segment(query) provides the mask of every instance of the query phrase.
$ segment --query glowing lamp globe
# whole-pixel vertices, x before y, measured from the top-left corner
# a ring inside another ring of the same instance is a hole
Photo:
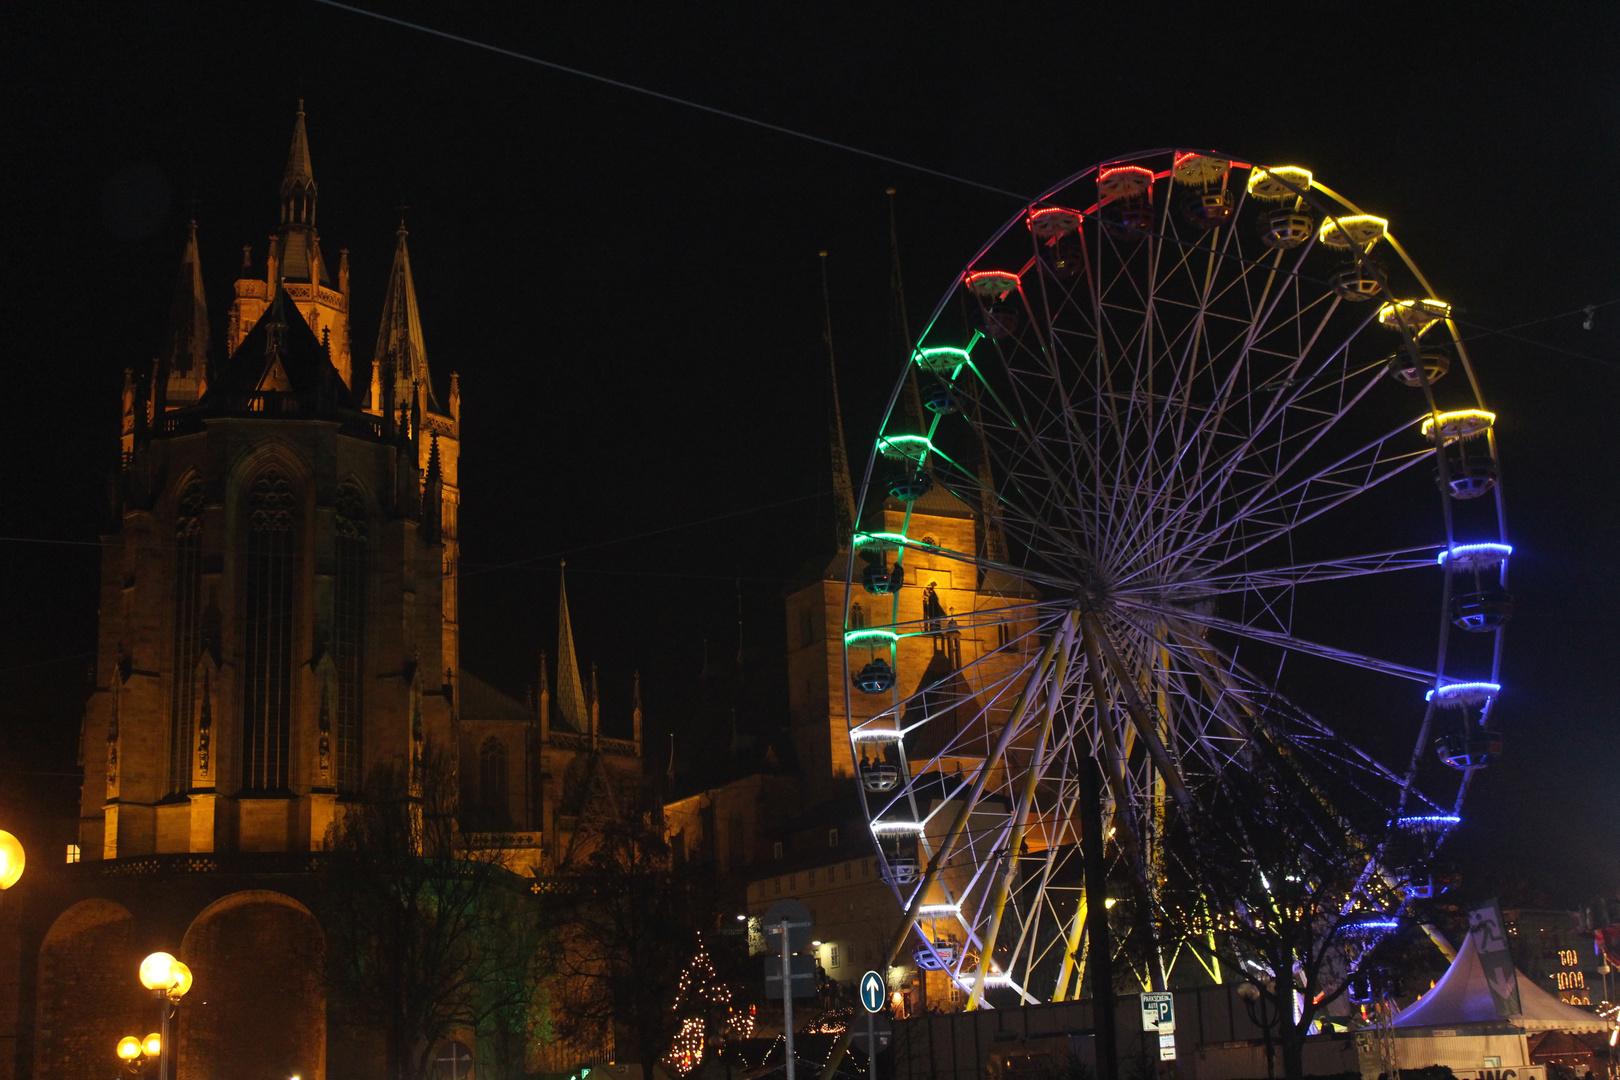
[[[168,990],[174,987],[177,977],[175,957],[166,952],[155,952],[144,959],[140,965],[139,974],[142,985],[151,990]]]
[[[125,1036],[117,1043],[117,1053],[120,1058],[126,1061],[132,1061],[142,1055],[143,1049],[141,1041],[132,1036]]]
[[[14,835],[4,830],[0,830],[0,890],[8,889],[16,884],[23,872],[25,864],[25,855],[21,844]]]
[[[144,1040],[142,1045],[147,1056],[151,1057],[155,1057],[159,1055],[162,1049],[162,1039],[159,1033],[154,1032],[147,1035]]]
[[[175,981],[169,992],[170,998],[179,999],[189,992],[193,982],[193,976],[188,966],[184,963],[177,960],[174,964]]]

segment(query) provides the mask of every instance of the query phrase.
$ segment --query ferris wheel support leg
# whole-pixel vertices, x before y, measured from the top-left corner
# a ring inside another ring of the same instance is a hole
[[[1087,911],[1087,901],[1083,893],[1066,936],[1066,947],[1062,960],[1053,998],[1054,1003],[1066,1001],[1071,983],[1083,982],[1085,961],[1081,954]]]
[[[1075,615],[1071,612],[1058,636],[1064,641],[1059,651],[1054,675],[1046,695],[1045,712],[1040,729],[1032,746],[1024,780],[1015,809],[999,871],[994,881],[991,905],[991,922],[979,953],[974,982],[965,1011],[975,1011],[979,1005],[999,934],[1011,881],[1017,870],[1017,860],[1025,835],[1027,817],[1041,769],[1041,760],[1056,717],[1059,699],[1065,682],[1074,645]]]
[[[1190,803],[1190,797],[1179,775],[1179,770],[1164,744],[1139,695],[1138,688],[1121,661],[1110,639],[1093,613],[1087,612],[1082,616],[1085,621],[1089,639],[1100,649],[1122,690],[1123,705],[1135,728],[1147,747],[1158,774],[1167,783],[1179,806],[1186,808]]]
[[[1154,990],[1163,990],[1166,986],[1153,911],[1153,893],[1147,877],[1148,869],[1134,822],[1130,821],[1128,808],[1132,805],[1118,769],[1119,756],[1117,740],[1112,738],[1112,726],[1107,717],[1112,710],[1112,699],[1103,676],[1103,665],[1095,617],[1087,613],[1082,615],[1081,639],[1086,655],[1086,674],[1091,684],[1099,729],[1108,763],[1099,761],[1116,799],[1116,828],[1127,863],[1131,868],[1141,911],[1141,924],[1150,958],[1150,980]],[[1130,698],[1135,688],[1121,678],[1122,668],[1114,668],[1116,680],[1121,682],[1124,695]],[[1186,794],[1177,777],[1173,790]],[[1152,732],[1151,726],[1142,722],[1138,729]]]
[[[920,908],[930,887],[938,878],[961,836],[992,772],[1000,762],[1022,722],[1023,716],[1050,672],[1057,648],[1066,635],[1060,629],[1055,631],[1015,703],[993,749],[979,768],[971,790],[958,808],[942,843],[930,859],[923,875],[910,900],[886,954],[885,967],[893,966],[915,926]],[[847,1024],[846,1029],[832,1048],[820,1076],[820,1080],[833,1080],[848,1050],[853,1035]]]

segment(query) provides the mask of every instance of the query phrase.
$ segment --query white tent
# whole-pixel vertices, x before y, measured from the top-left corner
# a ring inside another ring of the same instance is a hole
[[[1575,1032],[1608,1031],[1613,1025],[1592,1013],[1560,1001],[1521,972],[1516,972],[1522,1012],[1510,1017],[1499,1017],[1475,943],[1475,934],[1469,933],[1447,971],[1428,992],[1399,1014],[1393,1023],[1396,1028],[1432,1027],[1453,1028],[1470,1024],[1510,1024],[1525,1031],[1563,1030]]]
[[[1594,1014],[1562,1002],[1536,985],[1528,976],[1516,971],[1521,1007],[1518,1015],[1499,1017],[1472,934],[1468,935],[1449,968],[1430,990],[1394,1019],[1397,1063],[1403,1069],[1439,1064],[1451,1068],[1458,1080],[1546,1080],[1546,1067],[1531,1064],[1527,1033],[1554,1030],[1576,1032],[1608,1031],[1613,1025]],[[1363,1076],[1377,1076],[1380,1066],[1371,1044],[1366,1045],[1361,1061]]]

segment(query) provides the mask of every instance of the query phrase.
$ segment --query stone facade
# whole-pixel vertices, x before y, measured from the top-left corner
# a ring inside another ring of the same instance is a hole
[[[570,683],[568,706],[520,704],[462,670],[458,613],[460,389],[455,374],[437,385],[430,371],[404,227],[399,230],[371,364],[353,360],[347,252],[331,272],[316,229],[317,194],[301,104],[281,193],[281,218],[263,265],[246,249],[227,325],[228,357],[213,355],[194,226],[187,243],[168,336],[151,367],[126,371],[119,456],[104,535],[96,667],[80,738],[84,772],[75,864],[37,859],[0,906],[0,1080],[102,1080],[116,1069],[116,1039],[157,1029],[159,1005],[135,978],[141,957],[163,948],[190,965],[197,981],[180,1007],[175,1080],[380,1078],[384,1057],[378,1033],[340,1028],[325,999],[323,930],[317,918],[322,853],[330,834],[378,767],[414,777],[426,751],[443,748],[459,777],[462,832],[509,853],[518,872],[552,872],[579,848],[592,814],[642,795],[639,692],[632,740],[603,737],[594,691],[584,695],[570,632],[557,680]]]

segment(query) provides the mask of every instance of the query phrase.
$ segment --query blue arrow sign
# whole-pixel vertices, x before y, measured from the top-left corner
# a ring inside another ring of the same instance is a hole
[[[859,994],[862,1005],[867,1012],[875,1014],[882,1011],[887,1000],[886,983],[878,972],[869,970],[862,976],[859,986]]]

